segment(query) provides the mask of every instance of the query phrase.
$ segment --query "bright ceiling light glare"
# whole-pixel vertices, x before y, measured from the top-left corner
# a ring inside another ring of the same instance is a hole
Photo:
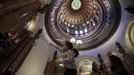
[[[67,32],[70,32],[68,28],[67,27]]]
[[[80,34],[83,34],[83,30],[80,30]]]
[[[75,38],[71,38],[70,41],[70,42],[75,43],[76,41],[76,39]]]
[[[77,44],[82,44],[82,41],[81,40],[77,40],[76,43]]]
[[[72,9],[75,10],[79,10],[81,7],[81,1],[79,0],[73,0],[71,4]]]
[[[78,34],[78,31],[76,29],[75,34]]]

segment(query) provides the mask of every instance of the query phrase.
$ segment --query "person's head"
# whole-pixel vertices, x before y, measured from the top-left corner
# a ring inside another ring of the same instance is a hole
[[[115,42],[115,45],[119,48],[121,48],[121,44],[119,42]]]
[[[116,46],[119,48],[119,52],[122,54],[126,54],[126,52],[124,48],[123,48],[119,42],[116,42]]]
[[[98,58],[100,63],[103,64],[104,62],[102,58],[100,53],[98,53]]]
[[[65,49],[72,49],[73,48],[73,44],[71,42],[67,41],[65,41],[63,47]]]

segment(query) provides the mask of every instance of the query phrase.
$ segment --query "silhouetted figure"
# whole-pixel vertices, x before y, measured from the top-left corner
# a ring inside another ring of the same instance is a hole
[[[39,38],[41,33],[42,33],[43,30],[41,29],[39,29],[37,33],[36,33],[34,38],[37,39]]]
[[[134,7],[130,6],[130,7],[125,8],[126,11],[132,14],[134,14]]]
[[[126,53],[126,51],[121,45],[119,42],[116,42],[116,46],[118,47],[119,51],[123,56],[123,60],[124,66],[130,75],[134,75],[134,63],[133,65],[134,61],[134,54],[130,54]]]
[[[75,57],[78,57],[79,53],[76,49],[73,48],[73,44],[71,42],[67,41],[65,41],[63,46],[60,48],[59,47],[60,55],[59,53],[60,58],[56,59],[55,62],[59,64],[59,63],[63,63],[65,68],[65,70],[64,75],[77,75],[77,72],[75,62]]]
[[[102,55],[98,53],[98,58],[100,63],[100,67],[101,75],[112,75],[112,74],[111,70],[108,70],[107,66],[105,64],[101,56]]]
[[[105,62],[103,60],[100,53],[98,53],[98,57],[99,61],[101,64]]]
[[[129,75],[125,68],[124,67],[122,62],[120,58],[114,55],[110,52],[109,51],[108,55],[110,62],[111,66],[111,70],[113,74],[114,75]]]
[[[91,75],[101,75],[101,73],[99,67],[96,62],[93,62],[92,67],[92,71]]]
[[[115,43],[119,50],[119,52],[123,54],[126,53],[124,48],[123,48],[119,42],[117,42]]]

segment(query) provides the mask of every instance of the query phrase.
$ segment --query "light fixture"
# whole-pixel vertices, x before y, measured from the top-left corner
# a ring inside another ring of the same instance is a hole
[[[80,45],[81,43],[82,45],[82,40],[76,40],[75,38],[71,38],[70,41],[73,45],[74,48],[79,49]]]
[[[77,40],[76,43],[77,44],[82,44],[82,41],[81,40]]]
[[[75,38],[71,38],[70,41],[71,43],[75,43],[76,41],[76,39]]]

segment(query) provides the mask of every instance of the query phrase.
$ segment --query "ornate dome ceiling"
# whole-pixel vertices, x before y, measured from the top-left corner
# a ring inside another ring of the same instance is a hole
[[[82,49],[93,48],[99,45],[105,41],[111,36],[118,26],[118,25],[120,21],[120,8],[119,4],[117,0],[53,0],[48,11],[46,14],[45,19],[45,23],[46,29],[50,37],[53,41],[59,45],[61,45],[61,43],[56,39],[67,40],[69,41],[72,38],[76,38],[76,40],[80,40],[84,43],[82,44],[81,44],[79,48]]]
[[[87,34],[88,33],[92,33],[91,31],[95,30],[96,28],[97,30],[97,26],[98,28],[103,19],[103,10],[100,4],[94,0],[95,1],[91,0],[66,0],[59,8],[58,12],[57,13],[57,22],[60,27],[59,28],[64,34],[68,33],[74,36],[82,36]],[[73,31],[71,30],[74,29]],[[66,27],[68,28],[65,28]]]
[[[94,0],[72,0],[74,1],[70,0],[66,0],[65,3],[62,4],[59,10],[58,14],[58,18],[63,21],[65,21],[71,24],[78,25],[82,24],[83,23],[87,21],[85,20],[90,20],[95,14],[96,10],[95,12],[96,7],[94,2],[92,1]]]

